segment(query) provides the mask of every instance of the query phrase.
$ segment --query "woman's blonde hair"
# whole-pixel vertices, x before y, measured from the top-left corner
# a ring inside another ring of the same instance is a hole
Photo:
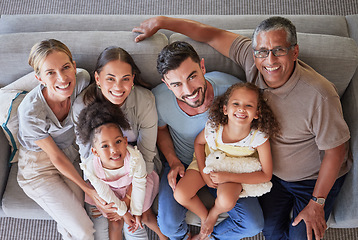
[[[73,62],[72,54],[66,45],[59,41],[55,39],[48,39],[37,43],[32,47],[30,53],[28,61],[29,65],[33,68],[36,74],[39,75],[40,73],[40,69],[45,59],[48,55],[54,51],[64,52],[69,58],[72,64]]]

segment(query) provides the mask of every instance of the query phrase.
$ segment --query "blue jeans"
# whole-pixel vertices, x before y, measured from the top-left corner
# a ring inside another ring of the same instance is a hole
[[[214,238],[222,240],[229,239],[239,239],[256,235],[262,230],[264,222],[263,221],[263,215],[257,198],[244,198],[238,200],[236,205],[232,210],[228,212],[229,217],[216,226],[214,228],[212,235]],[[188,231],[188,226],[185,220],[187,209],[177,203],[173,196],[173,192],[168,183],[167,176],[170,169],[169,165],[166,163],[164,167],[164,171],[161,179],[158,200],[158,224],[163,234],[167,236],[172,240],[182,240]]]
[[[316,182],[316,180],[309,180],[294,182],[287,182],[275,176],[272,179],[273,187],[270,192],[259,198],[260,203],[264,214],[265,223],[263,233],[266,240],[300,239],[299,240],[307,239],[306,228],[304,221],[301,221],[298,225],[294,227],[291,225],[296,216],[305,208],[311,198]],[[326,221],[327,221],[333,207],[334,202],[340,190],[346,176],[344,176],[337,179],[327,197],[324,208]],[[290,215],[292,209],[293,217],[291,220]]]

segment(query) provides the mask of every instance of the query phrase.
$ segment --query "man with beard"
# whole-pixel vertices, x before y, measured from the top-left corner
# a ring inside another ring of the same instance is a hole
[[[214,98],[224,93],[228,87],[240,80],[228,74],[217,72],[206,73],[204,59],[200,59],[198,55],[191,45],[185,42],[174,42],[164,48],[158,56],[157,65],[158,71],[161,75],[163,83],[152,90],[155,96],[158,115],[158,134],[157,143],[165,158],[164,171],[160,182],[158,212],[158,224],[162,232],[171,239],[190,239],[190,234],[185,219],[187,210],[174,200],[173,193],[178,179],[184,176],[187,167],[193,159],[194,147],[194,141],[196,137],[204,127],[207,120],[207,112]],[[263,215],[257,198],[239,199],[235,207],[229,213],[229,217],[215,227],[212,235],[219,239],[238,239],[255,235],[263,229]],[[215,189],[211,189],[215,193]]]
[[[265,99],[280,123],[281,133],[279,137],[270,139],[273,161],[273,175],[272,179],[273,187],[270,192],[259,198],[265,219],[263,234],[266,240],[273,239],[322,239],[327,226],[326,222],[331,212],[336,198],[341,188],[347,173],[351,167],[352,161],[348,153],[348,142],[350,135],[348,127],[343,117],[339,96],[333,84],[305,63],[298,58],[299,50],[296,28],[290,20],[280,17],[270,17],[261,22],[256,28],[251,39],[235,33],[186,19],[164,17],[160,16],[145,21],[132,31],[143,33],[136,37],[135,41],[140,41],[150,36],[160,29],[165,29],[181,33],[197,41],[206,43],[231,60],[245,71],[247,81],[253,83],[263,90]],[[292,210],[292,219],[290,215]]]

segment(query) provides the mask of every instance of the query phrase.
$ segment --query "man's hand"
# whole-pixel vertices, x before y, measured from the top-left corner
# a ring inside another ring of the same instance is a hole
[[[306,207],[299,213],[292,224],[292,226],[297,226],[302,219],[306,223],[307,237],[308,240],[312,240],[312,231],[314,232],[316,240],[317,239],[322,239],[324,235],[325,230],[327,229],[327,225],[325,219],[324,206],[319,205],[319,204],[312,201],[310,201]]]
[[[153,35],[159,30],[158,25],[158,21],[159,17],[155,17],[146,20],[141,23],[139,27],[134,27],[132,31],[132,32],[136,32],[141,33],[135,38],[135,42],[138,42],[143,40]]]
[[[184,165],[180,162],[179,162],[172,165],[167,177],[168,178],[168,182],[173,191],[174,191],[177,183],[177,179],[178,175],[181,177],[183,177],[185,173],[185,169]]]

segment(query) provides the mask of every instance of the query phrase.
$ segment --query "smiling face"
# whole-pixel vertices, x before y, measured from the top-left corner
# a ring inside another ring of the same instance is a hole
[[[120,60],[115,60],[107,63],[102,69],[99,73],[95,72],[95,76],[96,84],[101,87],[101,91],[105,98],[112,103],[120,106],[123,104],[130,93],[133,85],[134,85],[134,76],[131,65],[127,63]]]
[[[59,51],[52,51],[44,60],[40,68],[39,74],[35,76],[42,84],[46,86],[43,91],[47,91],[46,97],[47,96],[56,101],[62,101],[66,99],[71,96],[74,90],[76,83],[76,66],[75,62],[71,62],[69,57],[66,53]]]
[[[263,76],[264,80],[269,87],[273,88],[277,88],[283,85],[289,79],[293,72],[296,60],[297,60],[299,49],[297,44],[294,47],[290,49],[287,55],[278,57],[274,56],[271,51],[266,58],[258,58],[254,57],[256,66],[260,72]],[[290,47],[290,43],[288,43],[286,38],[287,34],[284,30],[272,30],[267,32],[263,31],[258,34],[256,38],[257,45],[255,50],[261,50],[265,49],[268,50],[273,49],[279,47]]]
[[[246,124],[250,126],[253,119],[258,119],[258,96],[256,92],[245,87],[240,87],[242,88],[234,89],[228,101],[227,105],[223,105],[223,110],[224,114],[228,116],[228,124],[232,123],[233,124]]]
[[[102,166],[107,169],[118,169],[124,165],[124,159],[126,155],[128,142],[126,137],[124,137],[118,126],[112,123],[111,123],[100,126],[96,131],[92,149],[93,154],[97,156],[101,159]]]
[[[163,81],[167,86],[174,94],[178,100],[184,103],[193,108],[199,107],[204,103],[206,95],[207,84],[204,75],[206,71],[204,65],[204,60],[200,61],[200,65],[193,61],[190,57],[183,61],[177,69],[171,70],[165,75]]]

